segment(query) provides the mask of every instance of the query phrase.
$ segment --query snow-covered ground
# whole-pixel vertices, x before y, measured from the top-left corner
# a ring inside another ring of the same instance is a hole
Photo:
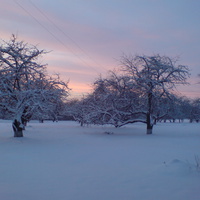
[[[106,126],[102,127],[95,126],[87,127],[80,127],[76,122],[57,122],[59,123],[47,122],[43,123],[31,122],[28,124],[27,129],[24,133],[25,138],[14,138],[12,133],[11,122],[7,121],[0,121],[0,199],[5,200],[200,200],[200,169],[197,168],[197,162],[195,156],[200,159],[200,124],[194,123],[162,123],[155,126],[153,135],[145,135],[145,125],[141,124],[135,124],[124,127],[118,129]],[[115,134],[105,134],[105,132],[112,132]]]

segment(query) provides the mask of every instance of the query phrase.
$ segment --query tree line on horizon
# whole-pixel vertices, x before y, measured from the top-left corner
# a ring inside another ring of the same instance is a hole
[[[96,124],[101,125],[110,124],[116,127],[120,127],[130,123],[140,122],[146,124],[147,134],[152,134],[153,126],[159,121],[173,120],[171,121],[189,119],[191,123],[194,121],[199,122],[200,118],[200,98],[192,100],[185,97],[180,97],[174,94],[175,85],[186,84],[189,76],[189,67],[182,65],[178,65],[177,59],[158,55],[148,56],[144,55],[130,56],[123,55],[121,59],[121,65],[119,68],[109,72],[108,76],[104,78],[99,76],[93,84],[93,91],[80,99],[69,99],[70,90],[68,86],[68,81],[61,80],[59,75],[51,76],[48,75],[46,65],[40,63],[39,58],[48,52],[44,50],[39,50],[36,46],[28,44],[23,41],[18,41],[16,36],[13,34],[9,42],[3,41],[0,45],[0,119],[13,119],[12,125],[15,137],[23,137],[23,131],[27,122],[32,119],[36,119],[42,121],[46,119],[50,119],[55,121],[59,119],[65,120],[70,119],[78,121],[81,125]]]

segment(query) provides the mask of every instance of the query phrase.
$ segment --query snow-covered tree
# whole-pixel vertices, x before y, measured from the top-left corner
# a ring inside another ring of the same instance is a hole
[[[161,105],[159,109],[159,110],[164,114],[159,117],[158,116],[158,120],[163,121],[169,120],[170,122],[174,122],[177,120],[179,120],[179,122],[183,121],[184,119],[188,119],[191,108],[190,100],[185,97],[181,97],[174,95],[172,95],[168,98],[161,98]]]
[[[40,102],[33,105],[34,109],[33,118],[36,118],[42,121],[45,119],[52,119],[53,121],[57,121],[59,116],[62,111],[64,104],[67,100],[68,95],[68,91],[69,91],[67,82],[64,82],[61,80],[59,75],[55,75],[52,77],[45,76],[45,80],[39,80],[39,83],[37,83],[37,88],[41,91],[40,95],[37,95],[37,100],[36,98],[34,102]]]
[[[103,117],[101,121],[105,124],[105,123],[114,125],[116,127],[120,127],[124,125],[129,123],[133,123],[137,121],[141,121],[141,117],[142,119],[143,113],[138,113],[138,110],[143,100],[143,97],[135,90],[131,87],[130,82],[130,78],[126,76],[120,75],[118,75],[114,72],[110,72],[110,76],[105,79],[101,79],[101,78],[95,82],[95,89],[93,95],[98,103],[96,103],[98,108],[98,112],[100,109],[101,116]]]
[[[177,65],[177,60],[170,58],[166,56],[154,55],[156,56],[123,56],[122,59],[122,68],[121,68],[125,75],[130,77],[132,81],[132,87],[140,91],[141,95],[143,95],[146,99],[146,110],[141,111],[146,113],[146,119],[145,121],[147,125],[147,134],[152,134],[153,124],[153,118],[154,108],[161,97],[165,96],[168,97],[168,96],[176,86],[178,84],[186,84],[186,78],[189,76],[188,67],[181,65]]]
[[[197,121],[195,122],[199,122],[200,120],[200,98],[195,98],[197,99],[192,100],[190,106],[191,110],[190,108],[189,116],[190,122]]]
[[[23,132],[24,124],[31,118],[33,114],[40,113],[47,113],[52,111],[55,107],[59,101],[61,101],[68,96],[68,84],[60,80],[59,75],[55,78],[48,76],[46,69],[46,65],[41,64],[39,61],[40,56],[47,53],[47,52],[43,50],[39,50],[36,46],[30,45],[22,41],[18,41],[15,35],[13,35],[10,41],[6,42],[4,40],[0,46],[0,104],[1,108],[7,111],[12,114],[13,118],[13,128],[15,137],[23,137]]]
[[[120,76],[113,72],[111,72],[108,78],[103,78],[101,77],[96,80],[93,87],[94,91],[80,101],[76,102],[76,107],[78,112],[75,112],[76,114],[74,118],[82,124],[100,124],[98,125],[109,124],[113,125],[116,127],[120,127],[126,124],[136,122],[135,120],[140,121],[138,118],[143,116],[143,113],[137,113],[138,107],[139,107],[139,103],[143,99],[135,91],[130,88],[129,81],[129,77]]]
[[[112,124],[119,127],[129,123],[140,122],[147,124],[147,134],[152,134],[153,126],[156,120],[161,119],[172,113],[173,109],[172,101],[175,99],[172,93],[177,84],[186,84],[186,79],[189,74],[186,66],[176,64],[176,60],[165,56],[156,55],[154,56],[123,56],[121,62],[121,66],[118,72],[111,72],[107,79],[99,78],[94,84],[94,91],[84,100],[88,102],[85,109],[89,112],[83,112],[89,123],[100,124]]]

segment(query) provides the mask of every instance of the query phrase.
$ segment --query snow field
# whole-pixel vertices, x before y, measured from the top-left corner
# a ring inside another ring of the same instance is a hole
[[[38,199],[47,200],[63,199],[72,200],[109,200],[113,199],[118,200],[155,200],[159,199],[166,200],[199,200],[200,194],[200,171],[196,168],[195,155],[200,157],[200,124],[194,123],[162,123],[155,126],[153,135],[146,135],[145,124],[135,124],[117,129],[109,126],[100,126],[80,127],[76,122],[57,122],[59,123],[47,122],[41,124],[37,122],[30,122],[27,127],[24,133],[25,138],[14,138],[12,133],[11,122],[2,120],[0,123],[0,157],[1,161],[0,168],[0,199],[5,200],[20,200],[25,199],[34,200]],[[112,132],[115,134],[105,134],[105,132]]]

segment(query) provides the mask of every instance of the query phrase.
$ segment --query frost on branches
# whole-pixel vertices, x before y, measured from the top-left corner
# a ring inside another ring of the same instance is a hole
[[[152,134],[153,126],[156,121],[165,117],[169,114],[170,110],[173,106],[171,102],[175,99],[173,91],[177,84],[187,84],[186,79],[189,75],[187,66],[177,65],[177,60],[164,56],[157,55],[153,56],[123,56],[121,62],[120,70],[111,72],[107,78],[99,78],[94,84],[94,92],[82,100],[79,104],[79,110],[83,109],[82,116],[77,116],[82,123],[95,124],[111,124],[117,127],[119,127],[129,123],[140,122],[147,124],[147,134]]]
[[[50,114],[54,115],[50,112],[54,111],[58,105],[68,96],[68,84],[60,80],[59,76],[53,77],[48,77],[46,70],[46,66],[42,64],[38,61],[41,55],[48,53],[44,50],[40,50],[35,46],[30,45],[21,41],[17,41],[17,38],[13,35],[10,41],[8,42],[3,41],[0,47],[0,107],[4,112],[9,113],[13,116],[13,128],[15,137],[23,137],[23,130],[25,125],[30,119],[33,115],[46,115]]]

